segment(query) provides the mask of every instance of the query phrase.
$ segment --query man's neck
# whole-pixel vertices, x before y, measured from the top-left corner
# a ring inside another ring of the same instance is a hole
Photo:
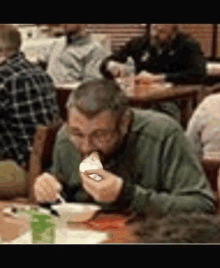
[[[84,31],[78,33],[77,34],[67,35],[67,40],[68,44],[72,44],[79,41],[84,40],[86,37],[87,39],[88,33]]]
[[[114,165],[118,158],[122,155],[123,155],[124,148],[126,147],[128,137],[131,130],[134,118],[134,114],[132,110],[130,110],[129,113],[129,122],[128,127],[126,131],[127,132],[120,131],[120,135],[119,133],[120,138],[119,139],[115,151],[110,154],[106,157],[103,163],[106,167],[106,165],[109,166]]]
[[[171,45],[174,40],[176,39],[177,35],[177,33],[175,32],[166,43],[162,44],[157,43],[152,40],[150,41],[152,45],[154,45],[158,50],[162,50],[162,51]]]
[[[19,54],[19,51],[12,50],[10,51],[6,51],[3,58],[5,59],[1,59],[0,62],[0,66],[4,66],[8,61],[12,59],[17,55]]]

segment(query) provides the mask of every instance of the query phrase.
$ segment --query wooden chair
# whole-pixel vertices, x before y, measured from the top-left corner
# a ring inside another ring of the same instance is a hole
[[[66,103],[70,94],[73,91],[70,89],[71,90],[59,88],[54,88],[56,94],[57,100],[58,105],[60,109],[61,118],[65,121],[66,121],[67,117]]]
[[[57,125],[47,126],[38,126],[36,129],[33,141],[29,158],[29,162],[27,172],[27,184],[29,195],[29,199],[32,204],[35,200],[34,199],[33,187],[36,177],[37,177],[44,172],[49,168],[52,162],[52,157],[54,142],[55,144],[56,135],[61,126],[61,124]]]
[[[217,158],[212,158],[208,159],[202,158],[201,161],[202,166],[204,170],[211,185],[212,189],[216,194],[217,202],[217,207],[218,213],[220,208],[220,206],[219,208],[220,194],[220,179],[218,175],[218,174],[220,170],[220,160]]]

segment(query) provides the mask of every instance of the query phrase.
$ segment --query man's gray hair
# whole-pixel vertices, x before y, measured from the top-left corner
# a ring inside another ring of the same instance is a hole
[[[11,50],[19,51],[21,44],[21,35],[19,31],[16,26],[9,24],[0,24],[0,49]]]
[[[114,82],[114,81],[106,79],[96,79],[84,83],[77,88],[76,90],[71,93],[68,101],[66,106],[68,111],[75,107],[83,113],[85,113],[87,117],[92,117],[105,110],[109,110],[115,113],[119,117],[124,114],[127,109],[128,105],[127,99],[124,93],[121,89],[119,85]]]

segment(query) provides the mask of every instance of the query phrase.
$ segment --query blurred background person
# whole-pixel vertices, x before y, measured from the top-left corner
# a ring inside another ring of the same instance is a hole
[[[49,46],[47,50],[39,53],[38,63],[46,69],[47,73],[51,76],[53,80],[55,85],[60,84],[70,83],[74,83],[86,81],[90,79],[103,77],[100,71],[100,65],[104,58],[106,58],[109,53],[106,48],[97,41],[92,38],[91,34],[87,32],[87,24],[62,24],[64,36],[62,36],[50,46]]]
[[[1,24],[0,27],[0,198],[10,198],[19,195],[26,195],[25,169],[28,159],[28,150],[37,125],[47,125],[51,124],[53,120],[59,121],[59,110],[56,102],[55,93],[51,90],[52,86],[52,80],[41,68],[34,66],[28,61],[20,51],[21,41],[21,37],[19,32],[16,27],[9,24]]]
[[[209,158],[211,155],[220,160],[220,94],[212,94],[204,99],[198,106],[192,115],[191,119],[190,119],[187,127],[186,134],[189,139],[193,145],[196,153],[200,159],[201,157],[205,158]]]
[[[211,183],[216,190],[219,199],[220,187],[220,94],[211,94],[204,99],[198,106],[195,110],[190,119],[187,127],[186,134],[187,137],[190,141],[198,158],[206,165],[202,167],[204,167]]]
[[[180,83],[200,83],[205,75],[206,71],[204,57],[199,43],[190,36],[180,30],[177,24],[152,24],[150,30],[149,34],[133,39],[126,44],[121,49],[105,59],[102,64],[100,69],[104,76],[111,79],[126,75],[125,63],[130,56],[133,59],[135,64],[136,81],[144,81],[148,83],[161,83],[165,82]],[[152,105],[152,108],[160,111],[165,112],[180,121],[180,100],[176,101],[164,102],[156,105]]]

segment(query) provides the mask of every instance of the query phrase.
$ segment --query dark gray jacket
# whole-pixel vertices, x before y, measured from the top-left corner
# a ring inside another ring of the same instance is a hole
[[[211,212],[215,211],[214,195],[198,160],[184,134],[183,130],[174,120],[163,114],[152,111],[148,111],[134,110],[134,120],[128,135],[123,144],[112,158],[110,162],[104,165],[104,169],[109,171],[121,177],[125,181],[123,189],[117,201],[113,204],[101,204],[103,208],[107,209],[132,210],[143,211],[148,205],[152,204],[166,212],[175,209],[183,211],[196,211]],[[80,162],[76,151],[70,144],[64,130],[65,126],[58,135],[55,146],[52,171],[60,180],[65,186],[65,190],[68,196],[68,201],[77,202],[95,202],[92,198],[85,193],[81,186],[79,176],[79,166]]]

